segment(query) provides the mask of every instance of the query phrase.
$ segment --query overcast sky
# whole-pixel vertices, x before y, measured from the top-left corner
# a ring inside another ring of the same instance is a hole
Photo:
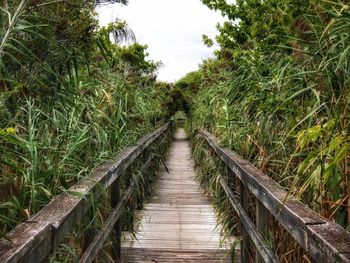
[[[203,59],[212,56],[213,50],[203,45],[202,40],[202,34],[205,34],[212,38],[217,34],[216,23],[224,21],[220,14],[210,10],[202,4],[200,0],[129,0],[128,6],[122,6],[118,4],[102,6],[98,10],[100,23],[102,26],[118,18],[126,20],[129,25],[135,34],[138,42],[149,46],[148,50],[150,55],[149,59],[163,62],[164,66],[159,70],[158,79],[173,82],[191,71],[196,70]]]

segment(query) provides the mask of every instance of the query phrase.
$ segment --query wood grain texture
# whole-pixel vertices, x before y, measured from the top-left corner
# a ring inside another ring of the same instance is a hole
[[[232,238],[225,238],[221,233],[221,226],[217,225],[217,221],[215,213],[208,199],[194,179],[195,173],[188,141],[184,130],[180,128],[175,135],[175,139],[171,146],[166,159],[165,166],[159,170],[159,176],[156,193],[150,201],[138,215],[140,219],[135,228],[137,232],[135,237],[129,234],[125,233],[123,237],[122,252],[124,256],[124,262],[231,262],[231,257],[229,251],[231,246]]]
[[[86,214],[89,210],[91,206],[88,196],[93,195],[96,200],[101,193],[101,188],[108,188],[133,161],[148,147],[154,142],[164,133],[168,130],[170,124],[166,124],[137,141],[135,145],[127,147],[118,154],[115,159],[105,163],[94,170],[91,175],[84,178],[74,185],[66,192],[56,197],[40,211],[30,219],[19,225],[12,231],[8,235],[8,239],[0,239],[0,263],[16,263],[20,262],[29,263],[36,263],[44,261],[49,254],[60,244],[69,232]]]
[[[252,165],[249,161],[245,160],[234,151],[220,147],[216,138],[210,133],[202,130],[199,134],[211,147],[221,159],[233,172],[246,187],[276,219],[284,229],[286,229],[305,251],[317,262],[342,262],[350,263],[350,233],[339,225],[328,220],[309,208],[295,197],[289,196],[288,192],[272,179]]]
[[[227,251],[217,250],[219,251],[207,250],[176,250],[154,249],[132,248],[124,248],[123,254],[128,258],[122,262],[134,262],[153,263],[170,262],[175,263],[182,262],[205,263],[230,263],[232,262],[229,255],[228,255]],[[239,262],[239,251],[237,251],[234,258],[234,262]]]

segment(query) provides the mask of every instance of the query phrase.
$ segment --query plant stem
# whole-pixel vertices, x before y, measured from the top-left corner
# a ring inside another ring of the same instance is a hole
[[[13,29],[21,12],[24,8],[27,2],[27,0],[22,0],[12,18],[9,22],[8,28],[4,36],[0,46],[0,60],[2,57],[4,52],[4,48],[8,39],[10,36],[11,32]],[[7,5],[6,1],[5,0],[5,5]]]

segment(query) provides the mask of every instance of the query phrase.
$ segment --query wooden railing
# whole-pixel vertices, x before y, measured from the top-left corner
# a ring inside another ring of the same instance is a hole
[[[0,239],[0,263],[13,263],[17,262],[36,263],[46,260],[78,222],[92,214],[92,205],[91,196],[96,200],[106,189],[110,188],[110,205],[113,210],[98,233],[91,238],[87,235],[84,239],[83,252],[80,262],[92,262],[108,237],[113,236],[113,257],[115,262],[119,262],[121,255],[121,227],[120,216],[133,191],[135,183],[131,180],[130,171],[131,164],[153,144],[162,145],[161,139],[165,141],[171,130],[171,124],[169,123],[160,128],[139,140],[134,146],[129,146],[119,153],[113,162],[109,162],[95,169],[89,177],[83,179],[73,186],[65,193],[58,196],[54,199],[37,214],[29,220],[21,224],[8,234],[8,239]],[[126,190],[125,188],[121,196],[120,182],[120,178],[123,173],[128,173],[129,185]],[[142,166],[141,171],[147,170],[156,154],[150,152],[148,158]]]
[[[315,212],[299,201],[295,198],[286,196],[288,193],[278,184],[247,161],[243,159],[236,153],[228,149],[221,148],[218,143],[217,139],[211,134],[205,131],[201,131],[198,135],[204,139],[220,159],[224,162],[227,170],[227,177],[220,177],[220,183],[235,211],[241,220],[240,233],[242,235],[241,246],[241,262],[249,262],[248,248],[252,245],[256,248],[256,262],[279,262],[278,257],[267,243],[269,230],[269,215],[271,214],[279,223],[316,262],[350,262],[350,233],[337,224],[330,221]],[[248,199],[249,194],[253,196],[255,200],[255,220],[251,220],[248,211],[249,199]]]

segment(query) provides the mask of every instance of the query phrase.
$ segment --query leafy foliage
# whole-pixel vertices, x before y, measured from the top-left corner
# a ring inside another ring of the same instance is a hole
[[[204,61],[199,70],[191,73],[176,83],[177,87],[185,87],[186,99],[190,102],[191,116],[197,127],[208,129],[219,137],[224,144],[240,153],[288,189],[316,211],[346,227],[350,222],[349,198],[350,194],[349,173],[349,115],[350,77],[349,64],[350,59],[349,24],[350,7],[346,1],[245,0],[234,3],[223,0],[202,0],[209,8],[221,11],[227,21],[219,27],[219,34],[216,38],[221,50],[216,51],[216,58]]]
[[[104,2],[127,2],[125,1],[44,1],[16,0],[11,2],[3,1],[1,5],[0,58],[0,219],[0,230],[4,234],[37,212],[55,196],[64,191],[81,178],[90,172],[92,168],[111,157],[123,148],[164,121],[168,112],[162,108],[162,103],[165,99],[161,84],[157,82],[155,74],[158,64],[147,60],[147,47],[136,43],[122,47],[119,43],[127,41],[134,42],[135,36],[124,21],[118,20],[104,28],[98,28],[94,10],[95,5]]]

